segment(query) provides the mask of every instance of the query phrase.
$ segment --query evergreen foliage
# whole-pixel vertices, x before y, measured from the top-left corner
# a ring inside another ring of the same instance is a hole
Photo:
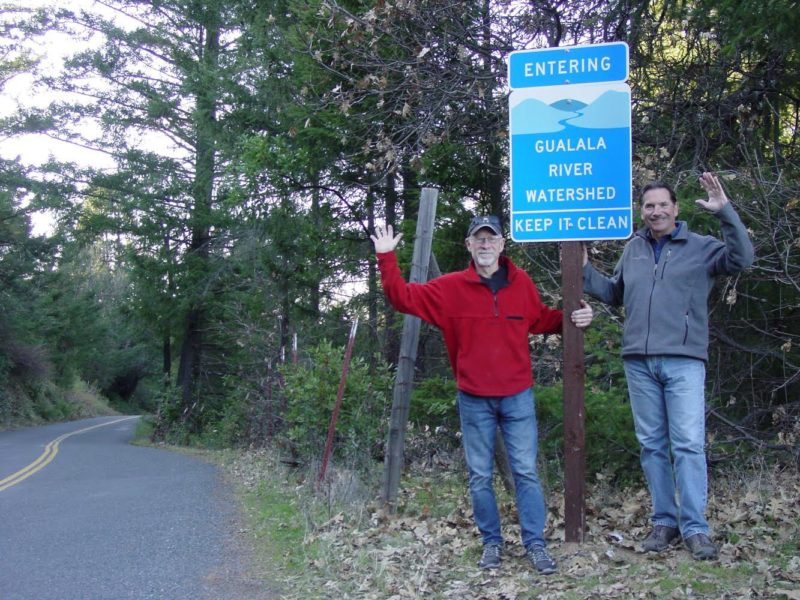
[[[343,369],[343,351],[333,346],[330,341],[324,340],[309,352],[308,360],[297,364],[287,364],[280,370],[284,378],[285,410],[285,426],[279,440],[280,444],[288,448],[290,455],[306,460],[321,457],[325,446]],[[354,462],[356,467],[366,469],[382,455],[390,402],[391,379],[388,366],[384,364],[370,366],[362,357],[356,357],[350,363],[335,431],[334,453],[345,460]]]
[[[234,0],[223,4],[213,0],[111,1],[85,9],[2,7],[0,90],[24,74],[34,82],[33,94],[46,99],[0,116],[3,140],[47,135],[109,159],[111,165],[55,156],[39,165],[5,157],[0,171],[0,422],[71,416],[58,405],[74,389],[93,390],[133,410],[155,412],[157,437],[221,445],[281,442],[304,461],[314,457],[325,434],[338,356],[354,316],[364,324],[357,340],[348,398],[339,445],[375,458],[382,445],[380,418],[388,408],[387,366],[396,363],[401,320],[382,299],[368,232],[384,219],[406,233],[399,259],[408,267],[420,188],[440,187],[433,251],[442,273],[465,267],[464,231],[472,213],[507,211],[508,114],[505,84],[507,54],[513,49],[623,40],[630,44],[635,188],[656,177],[674,183],[692,230],[718,234],[714,219],[693,208],[699,172],[717,170],[756,244],[757,264],[746,274],[720,281],[711,298],[712,338],[708,393],[712,459],[734,458],[739,451],[770,448],[797,460],[800,431],[800,327],[798,97],[797,11],[791,1],[625,3],[603,0],[562,3],[487,1]],[[620,473],[631,456],[624,381],[618,351],[622,313],[596,305],[600,317],[586,335],[589,455],[612,455]],[[412,416],[418,424],[452,431],[455,421],[449,368],[438,332],[423,327]],[[559,457],[560,346],[550,339],[532,344],[546,451]],[[507,244],[507,252],[532,275],[548,305],[560,304],[558,246]],[[38,65],[37,47],[48,33],[79,43],[56,72]],[[603,242],[590,245],[591,260],[610,273],[623,242]],[[53,216],[55,228],[44,237],[31,233],[31,214]]]

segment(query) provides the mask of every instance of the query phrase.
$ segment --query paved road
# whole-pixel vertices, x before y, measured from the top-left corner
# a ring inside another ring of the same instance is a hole
[[[0,433],[0,600],[265,600],[279,597],[267,584],[250,575],[246,551],[236,539],[237,517],[232,498],[216,467],[194,458],[161,449],[128,445],[137,418],[104,417]]]

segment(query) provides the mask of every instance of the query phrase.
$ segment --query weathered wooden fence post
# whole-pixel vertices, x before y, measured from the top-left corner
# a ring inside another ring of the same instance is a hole
[[[395,511],[400,478],[404,456],[404,438],[407,424],[420,329],[420,319],[406,314],[404,321],[393,398],[385,458],[382,499],[385,507],[391,512]],[[434,224],[438,191],[430,188],[423,188],[421,196],[409,282],[420,283],[426,281],[430,262]]]

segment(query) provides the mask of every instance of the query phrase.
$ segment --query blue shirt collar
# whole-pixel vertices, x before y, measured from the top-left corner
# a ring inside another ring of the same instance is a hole
[[[656,245],[654,244],[663,245],[668,241],[674,239],[678,235],[680,231],[682,226],[682,222],[676,222],[676,225],[672,232],[661,237],[660,240],[657,240],[653,237],[649,227],[646,231],[646,236],[650,243]]]
[[[678,222],[672,232],[663,236],[658,239],[653,238],[651,232],[648,228],[645,235],[653,248],[655,261],[657,263],[659,262],[661,251],[667,243],[673,239],[679,234],[682,224]]]

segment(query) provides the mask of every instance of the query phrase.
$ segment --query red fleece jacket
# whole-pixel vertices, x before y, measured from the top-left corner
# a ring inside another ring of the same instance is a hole
[[[384,293],[394,308],[401,312],[417,316],[442,330],[458,389],[476,396],[506,396],[518,393],[533,385],[533,379],[528,334],[560,333],[562,328],[562,312],[544,305],[534,284],[526,272],[519,269],[504,255],[499,260],[507,267],[509,284],[495,294],[481,281],[472,261],[466,270],[447,274],[423,284],[406,283],[402,275],[394,252],[377,254]]]

